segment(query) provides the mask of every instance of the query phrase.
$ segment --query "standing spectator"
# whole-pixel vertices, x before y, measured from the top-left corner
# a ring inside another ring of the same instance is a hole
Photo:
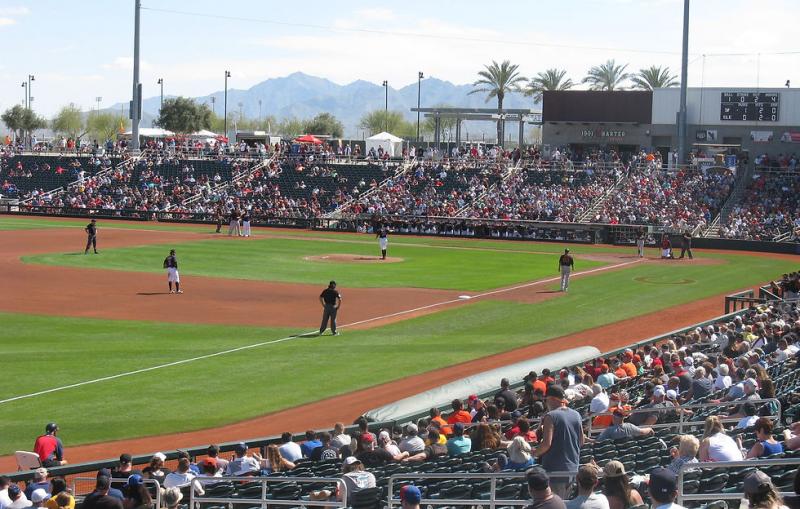
[[[550,385],[546,394],[546,404],[549,411],[542,420],[542,435],[540,443],[533,455],[541,460],[541,465],[545,470],[553,472],[577,472],[580,458],[580,449],[584,443],[584,438],[581,415],[573,409],[567,407],[564,390],[556,385]],[[560,496],[566,493],[573,479],[560,479],[550,485],[554,492]]]
[[[34,447],[34,452],[38,455],[43,466],[48,467],[58,466],[67,464],[63,456],[63,442],[56,436],[59,429],[57,423],[51,422],[46,425],[45,434],[38,437],[35,442]]]
[[[604,483],[603,494],[607,497],[610,509],[625,509],[634,506],[643,505],[643,500],[638,491],[630,486],[624,466],[621,462],[614,460],[607,462],[604,468]]]
[[[573,499],[566,502],[566,509],[609,509],[609,503],[605,495],[594,492],[599,483],[597,472],[597,468],[593,465],[587,465],[580,466],[576,477],[577,487],[577,496]]]
[[[659,467],[653,470],[650,474],[650,479],[648,485],[648,491],[653,502],[652,509],[684,509],[683,507],[674,503],[677,496],[677,476],[668,469]]]
[[[532,504],[525,507],[525,509],[567,509],[563,499],[551,489],[550,479],[546,471],[540,467],[535,467],[526,472],[526,480],[528,485],[528,489],[532,499]]]
[[[280,455],[289,461],[295,462],[303,457],[303,454],[300,445],[293,441],[293,435],[289,432],[284,432],[281,436],[281,441],[282,443],[279,447]]]

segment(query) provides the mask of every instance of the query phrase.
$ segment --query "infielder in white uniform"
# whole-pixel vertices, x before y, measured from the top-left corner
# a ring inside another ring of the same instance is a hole
[[[644,258],[644,247],[645,243],[646,233],[645,229],[641,229],[638,234],[636,240],[637,249],[639,258]]]
[[[169,290],[171,294],[174,293],[182,294],[183,292],[180,288],[180,280],[178,270],[178,263],[175,254],[175,249],[170,250],[169,256],[164,260],[163,267],[167,270]],[[173,291],[173,282],[175,285],[175,291]]]
[[[382,261],[386,259],[388,244],[388,230],[385,225],[382,225],[376,235],[376,238],[378,238],[382,256],[381,257]]]
[[[559,257],[559,268],[561,276],[561,292],[568,292],[568,288],[570,275],[572,270],[574,270],[574,262],[573,258],[569,253],[569,249],[565,249],[564,254]]]

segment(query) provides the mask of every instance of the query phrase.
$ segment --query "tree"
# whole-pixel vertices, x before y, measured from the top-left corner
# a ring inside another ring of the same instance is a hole
[[[540,103],[542,99],[542,92],[547,91],[558,91],[571,89],[574,85],[571,79],[564,79],[567,71],[551,68],[543,72],[539,72],[535,77],[531,78],[525,91],[525,95],[534,97],[534,103]]]
[[[277,127],[278,132],[285,137],[289,138],[293,138],[305,133],[303,132],[305,127],[304,121],[291,117],[287,117],[280,121]]]
[[[176,133],[187,134],[211,127],[213,118],[213,114],[206,104],[199,104],[190,98],[180,97],[165,99],[158,117],[155,122],[155,125]]]
[[[493,98],[497,98],[498,112],[502,110],[504,97],[508,93],[516,91],[520,91],[520,84],[527,80],[518,73],[518,65],[512,64],[508,60],[504,60],[500,65],[495,60],[489,65],[485,65],[485,69],[479,72],[480,79],[476,80],[473,84],[474,89],[468,94],[481,93],[487,93],[486,102]],[[497,119],[497,136],[498,144],[502,144],[503,134],[503,119]]]
[[[53,119],[51,125],[54,132],[75,139],[84,131],[84,124],[82,112],[74,103],[70,104],[61,108],[58,113]]]
[[[17,105],[5,111],[0,117],[9,129],[18,133],[21,138],[24,132],[28,132],[47,127],[47,121],[43,118],[35,114],[31,109],[27,109],[20,105]]]
[[[407,138],[415,137],[416,129],[415,125],[404,119],[403,114],[398,111],[386,111],[382,109],[378,109],[365,114],[361,119],[359,123],[359,127],[368,131],[370,135],[378,134],[383,131],[386,131],[400,137]]]
[[[127,119],[119,115],[111,113],[97,113],[89,116],[87,120],[87,130],[91,138],[97,140],[101,143],[107,140],[115,138],[121,127],[126,125]]]
[[[593,66],[589,71],[587,75],[582,81],[582,83],[589,83],[591,90],[609,91],[625,89],[620,84],[631,76],[625,72],[628,64],[622,65],[617,65],[614,59],[610,59],[605,63],[598,66]]]
[[[652,66],[646,69],[642,69],[630,78],[635,88],[646,90],[652,90],[658,88],[666,88],[678,86],[679,82],[676,75],[670,74],[670,67]]]
[[[335,138],[341,138],[343,135],[343,125],[335,116],[329,113],[320,113],[310,120],[304,122],[304,130],[306,134],[325,135],[329,135]]]

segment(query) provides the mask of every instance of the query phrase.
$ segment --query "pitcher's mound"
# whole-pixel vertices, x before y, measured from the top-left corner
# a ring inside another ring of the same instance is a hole
[[[384,261],[378,256],[370,256],[346,254],[323,254],[325,255],[307,256],[303,259],[310,261],[341,263],[396,263],[404,261],[404,259],[399,257],[387,257]]]

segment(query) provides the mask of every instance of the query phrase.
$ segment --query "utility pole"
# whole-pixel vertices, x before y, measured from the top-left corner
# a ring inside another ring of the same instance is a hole
[[[134,42],[132,100],[130,111],[131,112],[132,132],[131,148],[134,152],[138,152],[140,148],[139,131],[139,125],[141,117],[141,96],[141,85],[139,81],[140,59],[140,20],[141,0],[134,0],[135,8],[134,33]]]
[[[228,137],[227,126],[227,97],[228,79],[231,75],[230,71],[225,70],[224,75],[224,84],[225,82],[224,89],[224,131],[225,131],[223,135],[227,138]]]
[[[212,109],[212,113],[216,114],[215,113],[215,97],[213,96],[211,96],[210,101],[211,99]]]
[[[678,164],[686,164],[687,160],[687,132],[688,128],[687,123],[687,92],[688,70],[688,49],[689,27],[690,0],[684,0],[683,29],[682,52],[681,80],[680,89],[680,102],[679,111],[677,115],[678,157]]]
[[[163,78],[159,78],[157,81],[157,84],[160,85],[160,111],[163,107],[164,95],[163,88],[164,90],[163,83]]]
[[[417,126],[416,141],[419,142],[420,138],[420,112],[419,110],[421,106],[421,81],[424,77],[423,71],[418,72],[418,88],[417,121]]]
[[[262,100],[260,99],[258,99],[259,114],[258,117],[259,122],[261,121],[262,117]]]
[[[32,81],[35,81],[35,76],[31,75],[28,75],[28,83],[27,87],[28,99],[28,109],[32,109],[33,96],[32,95]]]
[[[385,104],[384,131],[388,132],[388,81],[384,80],[382,84],[385,89]]]
[[[97,112],[99,115],[100,110],[100,106],[102,99],[102,97],[97,95],[95,99],[97,103]]]

